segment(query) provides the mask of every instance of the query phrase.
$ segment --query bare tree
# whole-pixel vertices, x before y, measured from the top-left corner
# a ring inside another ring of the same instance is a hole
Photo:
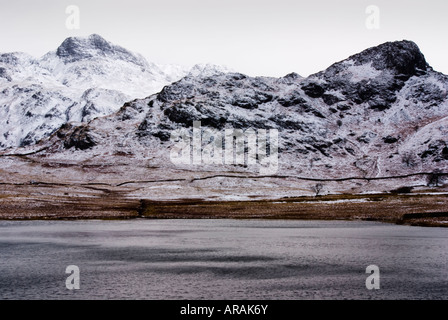
[[[319,183],[315,184],[313,187],[312,185],[312,190],[315,192],[315,196],[319,196],[320,193],[323,188],[323,184],[322,183]]]
[[[406,167],[414,167],[416,164],[416,160],[415,156],[411,153],[409,152],[407,152],[402,155],[402,163],[404,163]]]
[[[433,186],[438,187],[440,182],[441,182],[441,176],[442,178],[441,171],[438,169],[437,169],[432,172],[433,173],[428,174],[427,179],[427,186]]]

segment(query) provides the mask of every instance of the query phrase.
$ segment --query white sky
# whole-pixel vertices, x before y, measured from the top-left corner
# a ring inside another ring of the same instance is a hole
[[[448,43],[446,36],[448,29],[448,1],[436,0],[417,1],[413,0],[306,0],[165,0],[161,1],[143,0],[116,1],[112,0],[0,0],[0,52],[24,51],[37,57],[57,48],[64,39],[70,36],[86,36],[93,33],[99,34],[107,40],[144,55],[148,60],[161,63],[172,63],[190,66],[196,63],[211,63],[225,65],[235,70],[249,75],[282,76],[293,71],[305,76],[322,70],[332,64],[369,47],[388,41],[407,39],[417,43],[429,63],[436,70],[448,74]],[[380,10],[380,30],[368,30],[364,24],[368,16],[365,11],[368,5],[377,5]],[[65,11],[68,5],[77,5],[80,10],[80,30],[67,30],[65,23],[68,16]]]

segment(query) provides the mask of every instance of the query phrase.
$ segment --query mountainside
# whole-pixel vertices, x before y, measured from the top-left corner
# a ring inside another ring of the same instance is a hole
[[[110,43],[98,35],[92,35],[86,38],[67,38],[56,50],[36,59],[24,53],[10,53],[0,54],[0,149],[11,147],[30,145],[51,134],[63,124],[71,121],[88,122],[96,117],[110,114],[118,110],[125,102],[138,98],[142,98],[159,91],[166,85],[181,78],[191,72],[198,72],[198,68],[213,70],[214,66],[196,66],[192,69],[173,65],[159,65],[147,61],[142,56]]]
[[[31,148],[19,149],[13,153],[24,155],[47,168],[56,168],[45,175],[33,170],[34,179],[57,181],[64,175],[64,181],[113,184],[117,186],[132,185],[132,196],[161,198],[204,197],[271,197],[307,194],[316,181],[325,182],[325,192],[368,192],[390,190],[405,183],[414,186],[427,185],[427,176],[419,173],[448,172],[448,77],[432,69],[415,43],[408,41],[397,41],[383,44],[366,50],[334,64],[325,70],[305,78],[293,73],[281,78],[251,77],[236,73],[191,74],[148,97],[125,103],[118,112],[80,125],[66,124],[48,139]],[[275,143],[272,130],[278,130],[278,166],[272,174],[260,175],[260,165],[218,163],[187,163],[179,164],[172,161],[172,150],[179,144],[171,139],[172,134],[184,129],[182,134],[194,136],[193,121],[200,121],[203,130],[202,145],[204,149],[224,137],[225,129],[234,128],[243,130],[254,129],[260,135],[263,129],[269,132],[268,149]],[[406,180],[380,179],[415,174],[415,178]],[[17,166],[8,161],[9,170],[18,170]],[[211,131],[215,133],[214,139],[208,135]]]

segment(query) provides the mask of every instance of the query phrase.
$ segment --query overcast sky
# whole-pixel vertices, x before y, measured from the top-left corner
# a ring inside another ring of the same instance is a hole
[[[448,43],[446,36],[448,29],[448,1],[434,0],[417,1],[413,0],[337,0],[304,0],[165,0],[161,1],[143,0],[116,1],[112,0],[0,0],[0,52],[24,51],[37,57],[57,48],[64,39],[70,36],[86,36],[93,33],[99,34],[107,40],[144,55],[148,60],[160,63],[173,63],[191,66],[196,63],[211,63],[225,65],[235,70],[249,75],[282,76],[293,71],[305,76],[322,70],[330,65],[364,49],[388,41],[407,39],[417,43],[430,65],[439,71],[448,74]],[[80,12],[79,29],[71,30],[66,27],[66,8],[70,5],[78,6]],[[372,15],[365,12],[369,4],[379,7],[379,29],[367,29],[366,20]]]

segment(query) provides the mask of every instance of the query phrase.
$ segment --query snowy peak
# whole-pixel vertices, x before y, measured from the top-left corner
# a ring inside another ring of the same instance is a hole
[[[0,149],[32,144],[51,134],[63,124],[71,121],[84,122],[115,112],[126,102],[138,98],[143,98],[159,91],[165,86],[185,76],[189,71],[173,66],[162,66],[147,62],[144,57],[109,42],[98,35],[94,34],[88,37],[74,37],[66,39],[58,48],[37,59],[25,53],[5,53],[0,55]]]
[[[60,58],[64,60],[65,63],[69,63],[77,61],[93,59],[100,57],[106,57],[132,63],[142,67],[148,66],[145,60],[120,46],[114,45],[97,34],[93,34],[86,38],[80,37],[72,37],[68,38],[60,45],[56,51],[56,55]]]
[[[325,70],[310,76],[303,82],[302,89],[311,98],[322,98],[327,105],[339,108],[346,108],[356,105],[367,103],[369,108],[379,111],[383,111],[391,108],[393,103],[397,100],[397,94],[411,77],[426,75],[431,69],[416,44],[412,41],[402,40],[404,41],[389,42],[367,49],[344,60],[334,64]]]
[[[413,41],[404,40],[403,41],[387,42],[375,47],[367,49],[358,54],[348,57],[355,62],[355,65],[362,65],[371,62],[373,67],[378,70],[382,70],[387,69],[392,70],[399,74],[410,76],[418,74],[419,72],[426,71],[429,66],[419,48]]]
[[[141,55],[107,41],[96,33],[86,37],[69,37],[56,49],[37,59],[25,53],[10,53],[0,54],[0,149],[33,144],[50,135],[62,125],[68,122],[87,122],[97,117],[108,115],[117,111],[126,102],[139,98],[143,98],[160,91],[166,86],[188,75],[202,77],[226,73],[228,69],[212,65],[196,65],[191,71],[185,67],[173,65],[159,65],[148,61]]]
[[[222,74],[234,72],[235,71],[223,66],[211,64],[197,64],[192,67],[187,76],[192,77],[209,77],[217,75],[222,75]]]
[[[386,73],[400,78],[406,80],[412,76],[424,74],[427,70],[431,69],[426,61],[424,56],[416,44],[412,41],[404,40],[403,41],[387,42],[377,46],[369,48],[357,54],[353,55],[342,61],[335,63],[325,70],[313,75],[318,77],[331,78],[335,76],[342,76],[351,73],[360,73],[362,79],[374,78],[378,76],[382,76]]]

